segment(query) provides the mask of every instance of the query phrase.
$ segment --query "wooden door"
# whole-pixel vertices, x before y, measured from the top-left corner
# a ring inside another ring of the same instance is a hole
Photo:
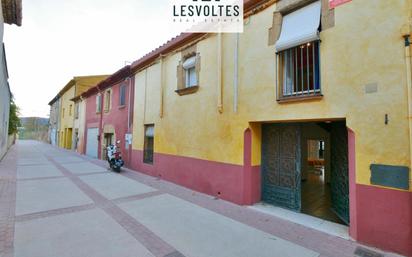
[[[345,122],[333,122],[331,126],[331,183],[331,188],[332,210],[347,224],[349,224],[349,177],[348,154],[348,134]]]
[[[299,124],[263,124],[262,129],[262,200],[273,205],[284,207],[296,211],[300,211],[301,207],[301,129]]]

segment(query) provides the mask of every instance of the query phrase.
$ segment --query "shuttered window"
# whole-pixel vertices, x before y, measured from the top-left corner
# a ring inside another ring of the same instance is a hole
[[[126,103],[126,85],[124,84],[120,86],[119,91],[119,104],[120,106],[124,106]]]
[[[321,14],[321,1],[317,1],[293,12],[284,16],[282,21],[282,25],[280,37],[276,43],[276,51],[278,52],[295,47],[299,46],[306,43],[319,40],[319,30]]]
[[[293,97],[321,95],[320,89],[320,61],[319,32],[321,13],[321,2],[317,1],[284,16],[282,22],[282,28],[279,40],[276,43],[276,49],[278,57],[278,99],[283,99]]]
[[[108,90],[105,92],[104,107],[105,112],[108,112],[110,110],[111,104],[111,90]]]
[[[196,62],[196,56],[192,56],[192,57],[186,59],[184,63],[183,64],[183,68],[185,72],[185,88],[195,86],[199,83],[197,81],[196,66],[195,68]]]
[[[102,108],[101,103],[101,94],[98,94],[96,97],[96,113],[100,113],[101,111],[101,106]]]
[[[177,70],[177,88],[176,92],[180,95],[195,93],[198,89],[199,85],[200,63],[200,54],[193,53],[184,57],[182,61],[180,61]]]
[[[79,108],[79,102],[76,102],[75,105],[75,119],[78,119],[79,117],[79,110],[80,106]]]

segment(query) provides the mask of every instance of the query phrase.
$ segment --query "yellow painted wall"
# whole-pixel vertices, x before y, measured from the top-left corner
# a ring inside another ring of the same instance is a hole
[[[60,131],[63,131],[63,139],[61,136],[60,141],[60,146],[69,149],[70,146],[67,131],[68,128],[73,128],[74,120],[74,102],[69,99],[73,98],[75,93],[75,89],[74,84],[73,86],[66,91],[66,92],[61,95],[60,118]],[[69,110],[71,104],[71,115]],[[64,111],[64,116],[63,113],[63,109]]]
[[[96,86],[99,82],[108,77],[107,75],[97,75],[95,76],[84,76],[74,77],[60,92],[60,112],[59,116],[60,122],[60,133],[59,146],[64,148],[71,149],[73,140],[72,136],[75,132],[70,133],[68,129],[74,127],[74,121],[75,103],[71,99],[79,95],[84,92],[91,87]]]
[[[275,5],[245,20],[244,33],[240,35],[239,72],[239,88],[238,113],[233,112],[234,58],[235,34],[223,34],[223,113],[219,114],[217,107],[217,35],[212,35],[197,43],[197,51],[201,57],[200,86],[199,91],[193,94],[180,96],[173,91],[177,88],[176,67],[181,57],[180,53],[169,54],[164,60],[164,118],[159,117],[160,95],[160,61],[136,74],[136,79],[133,148],[143,150],[143,124],[148,123],[155,123],[155,152],[184,156],[235,164],[243,164],[243,131],[250,126],[253,133],[252,153],[252,165],[260,165],[260,121],[274,121],[272,122],[346,118],[348,127],[356,133],[356,161],[357,183],[369,184],[370,175],[369,164],[374,163],[409,166],[409,138],[408,131],[406,77],[403,39],[399,30],[408,20],[411,8],[409,0],[376,0],[372,1],[354,0],[335,9],[335,26],[321,32],[321,86],[324,97],[318,101],[279,104],[276,100],[275,46],[268,46],[268,30],[271,26]],[[365,95],[364,85],[377,82],[379,92]],[[384,114],[389,114],[389,125],[384,124]]]
[[[74,119],[73,134],[74,134],[77,128],[78,132],[78,136],[79,138],[76,151],[80,153],[84,150],[84,146],[85,142],[84,141],[85,125],[85,121],[86,115],[85,111],[86,111],[85,101],[84,100],[80,100],[78,101],[79,107],[79,114],[77,119]],[[75,109],[75,104],[74,107]]]

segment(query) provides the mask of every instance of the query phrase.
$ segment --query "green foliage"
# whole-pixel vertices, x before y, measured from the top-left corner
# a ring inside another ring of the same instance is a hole
[[[9,135],[14,134],[18,132],[18,127],[22,126],[21,125],[19,117],[18,118],[19,112],[19,108],[14,101],[13,95],[10,102],[9,127],[9,129],[8,131]]]

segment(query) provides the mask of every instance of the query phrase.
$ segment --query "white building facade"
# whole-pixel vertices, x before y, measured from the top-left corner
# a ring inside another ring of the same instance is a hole
[[[4,27],[4,23],[12,24],[21,25],[21,0],[2,0],[1,2],[0,15],[0,38],[1,42],[0,49],[0,160],[3,158],[7,150],[11,143],[12,142],[8,142],[14,139],[8,135],[9,121],[10,103],[12,97],[8,81],[8,74],[6,57],[4,44],[3,43]]]

